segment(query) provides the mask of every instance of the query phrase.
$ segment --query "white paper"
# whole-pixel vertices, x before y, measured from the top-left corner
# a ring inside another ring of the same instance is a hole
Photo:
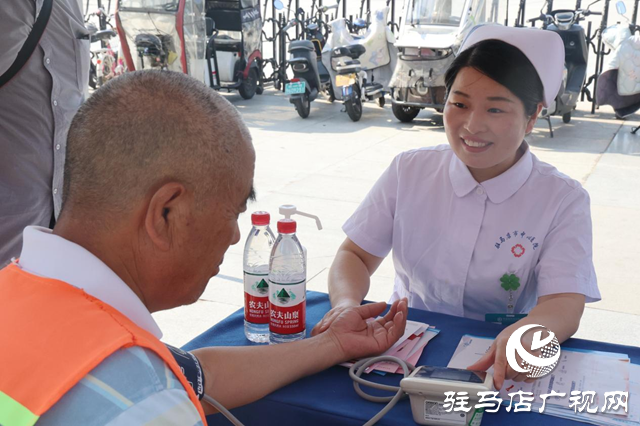
[[[503,404],[508,405],[511,399],[508,394],[520,391],[533,393],[535,399],[532,405],[532,411],[540,409],[542,401],[540,395],[549,393],[553,390],[560,393],[567,393],[563,398],[547,398],[544,413],[596,424],[628,425],[637,424],[640,419],[640,403],[637,409],[631,405],[632,395],[638,390],[640,379],[640,367],[630,364],[628,355],[593,351],[586,351],[563,348],[558,364],[552,373],[531,383],[505,381],[499,395],[503,400]],[[629,414],[620,409],[617,416],[611,412],[594,414],[586,413],[575,413],[573,409],[569,409],[569,398],[572,390],[596,392],[596,398],[591,406],[601,408],[604,404],[604,393],[614,391],[629,392]],[[489,349],[494,339],[465,335],[461,340],[447,367],[464,369],[479,360]],[[630,371],[634,371],[634,379],[631,380]],[[513,403],[519,402],[516,396]],[[489,368],[489,372],[493,373],[493,368]]]

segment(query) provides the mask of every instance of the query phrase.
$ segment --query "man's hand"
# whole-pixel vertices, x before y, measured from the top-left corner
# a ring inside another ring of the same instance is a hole
[[[532,382],[536,379],[527,378],[526,373],[520,373],[511,368],[507,363],[506,354],[506,346],[509,338],[513,332],[521,326],[521,324],[516,323],[503,330],[496,338],[487,353],[479,360],[475,363],[467,367],[467,370],[485,371],[493,365],[494,371],[493,375],[494,385],[497,390],[501,389],[505,380],[512,380],[518,382],[524,381],[528,383]],[[524,333],[522,341],[524,349],[531,347],[532,337],[532,333]],[[521,363],[521,357],[516,353],[516,360]],[[535,352],[531,353],[539,357],[539,350]]]
[[[315,325],[311,332],[311,336],[317,335],[326,331],[337,318],[345,311],[352,308],[360,305],[360,303],[352,302],[344,302],[343,304],[335,306],[329,311],[325,315],[322,320]]]
[[[404,333],[407,315],[407,300],[403,299],[393,303],[387,314],[383,318],[373,319],[382,313],[386,307],[386,303],[381,302],[343,309],[332,321],[326,332],[331,338],[342,355],[341,358],[346,361],[351,359],[380,354],[392,346]]]

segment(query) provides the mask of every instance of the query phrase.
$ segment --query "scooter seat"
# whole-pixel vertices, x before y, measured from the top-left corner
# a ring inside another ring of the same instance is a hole
[[[108,29],[104,30],[101,30],[91,34],[90,39],[91,43],[98,41],[107,40],[108,40],[117,36],[116,32],[112,30]]]
[[[289,47],[288,51],[291,52],[295,50],[299,50],[301,49],[305,50],[314,51],[315,49],[314,45],[313,44],[310,40],[294,40],[289,43]]]
[[[336,57],[343,57],[345,56],[353,58],[351,59],[356,59],[366,52],[366,48],[362,45],[358,44],[354,44],[356,45],[344,46],[333,49],[331,56],[335,58]]]
[[[210,38],[214,40],[216,50],[221,51],[227,51],[236,52],[242,50],[242,40],[233,38],[227,35],[215,35]]]
[[[357,61],[348,61],[346,62],[351,62],[351,64],[346,64],[337,66],[336,69],[337,73],[341,75],[346,74],[354,73],[358,73],[362,71],[361,64]]]
[[[382,90],[383,88],[382,84],[376,82],[372,82],[365,85],[364,87],[367,92],[374,92],[378,90]]]
[[[144,34],[139,34],[135,37],[134,42],[138,50],[145,50],[150,53],[155,54],[159,54],[162,50],[162,43],[159,37],[153,34],[143,33]]]

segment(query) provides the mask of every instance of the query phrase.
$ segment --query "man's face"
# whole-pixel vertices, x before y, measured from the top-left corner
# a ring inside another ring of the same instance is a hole
[[[186,227],[183,253],[178,253],[176,257],[181,258],[182,283],[173,283],[184,290],[184,294],[180,298],[180,305],[194,303],[204,291],[210,279],[219,273],[224,256],[229,247],[239,242],[240,238],[240,231],[238,225],[238,216],[246,210],[248,200],[253,198],[253,180],[255,156],[252,149],[246,153],[239,167],[238,174],[239,178],[228,187],[224,186],[219,192],[211,195],[209,200],[204,202],[202,207],[194,212],[192,216],[192,222]]]

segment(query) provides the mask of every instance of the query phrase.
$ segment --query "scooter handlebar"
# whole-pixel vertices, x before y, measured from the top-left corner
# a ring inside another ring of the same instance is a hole
[[[540,16],[533,18],[529,19],[527,22],[531,23],[535,22],[539,20],[545,21],[547,19],[547,15],[543,14],[540,15]]]
[[[282,31],[285,32],[287,31],[291,28],[297,24],[297,20],[296,19],[292,19],[283,27]]]
[[[318,10],[322,12],[322,13],[326,13],[328,10],[333,9],[337,10],[339,5],[337,4],[333,4],[335,5],[327,6],[323,6]]]

